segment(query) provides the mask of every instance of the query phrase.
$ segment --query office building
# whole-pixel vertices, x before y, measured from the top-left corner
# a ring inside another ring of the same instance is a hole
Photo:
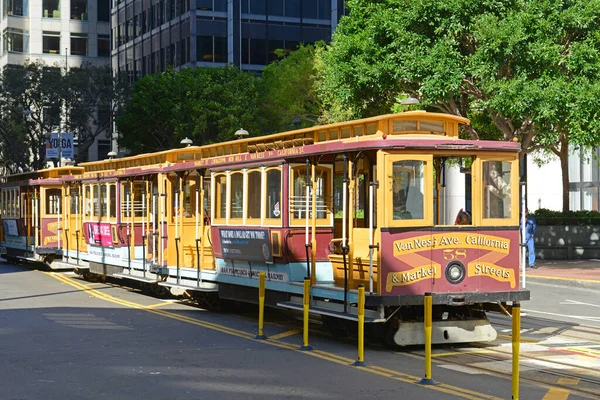
[[[224,66],[229,63],[248,71],[259,71],[276,58],[275,49],[293,50],[301,43],[313,43],[320,40],[328,42],[343,12],[343,0],[127,0],[112,5],[111,20],[113,47],[111,56],[113,72],[126,72],[132,82],[142,76],[163,71],[167,68]]]
[[[0,29],[2,36],[0,47],[0,70],[13,66],[23,65],[28,61],[42,60],[46,65],[63,67],[77,67],[86,62],[99,66],[110,64],[110,0],[2,0],[0,5],[1,9]],[[100,137],[88,152],[88,159],[92,160],[104,158],[110,149],[110,140]]]

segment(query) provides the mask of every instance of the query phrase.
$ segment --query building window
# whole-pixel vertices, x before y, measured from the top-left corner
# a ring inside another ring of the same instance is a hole
[[[71,33],[71,55],[88,56],[88,41],[87,34],[77,34]]]
[[[98,154],[98,160],[103,160],[108,158],[108,154],[111,150],[111,141],[109,140],[98,140],[97,152]]]
[[[301,16],[301,4],[299,0],[284,0],[284,12],[286,17],[293,17],[300,18]]]
[[[43,34],[43,53],[60,54],[60,32],[56,32],[44,31]]]
[[[60,18],[60,0],[43,0],[42,4],[43,16],[45,18]]]
[[[252,64],[267,65],[267,51],[266,40],[262,39],[249,39],[249,63]]]
[[[109,57],[110,55],[110,42],[109,35],[103,35],[99,34],[98,37],[98,57]]]
[[[196,9],[204,11],[219,11],[223,12],[227,11],[227,0],[196,0]]]
[[[227,62],[227,37],[197,36],[197,61],[210,62],[216,62],[223,63]]]
[[[102,21],[107,22],[109,21],[110,11],[110,0],[98,0],[98,21]]]
[[[28,31],[24,31],[20,29],[10,28],[6,28],[3,33],[4,43],[4,50],[8,52],[23,53],[24,51],[28,34],[27,35]]]
[[[284,48],[283,41],[279,40],[269,40],[268,43],[268,59],[269,63],[274,61],[278,59],[278,57],[276,53],[276,50]]]
[[[266,13],[266,4],[265,0],[242,0],[242,13],[265,15]]]
[[[88,20],[87,5],[87,0],[71,0],[70,19],[77,20]]]
[[[3,3],[4,15],[27,16],[27,5],[28,5],[27,1],[21,0],[4,0]]]

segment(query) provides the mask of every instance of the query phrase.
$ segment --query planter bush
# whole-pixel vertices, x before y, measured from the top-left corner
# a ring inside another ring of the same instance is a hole
[[[530,214],[534,216],[538,225],[546,225],[563,226],[567,225],[572,226],[579,226],[600,225],[600,212],[594,211],[569,211],[565,213],[561,211],[554,211],[546,209],[539,209]]]

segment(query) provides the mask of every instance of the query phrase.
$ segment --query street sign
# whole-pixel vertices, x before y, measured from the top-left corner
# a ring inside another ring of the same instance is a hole
[[[64,132],[60,134],[61,152],[61,158],[74,158],[74,147],[73,132]],[[46,145],[46,158],[49,159],[55,158],[59,158],[59,153],[58,149],[59,143],[59,136],[57,132],[52,132],[51,138],[47,140]]]

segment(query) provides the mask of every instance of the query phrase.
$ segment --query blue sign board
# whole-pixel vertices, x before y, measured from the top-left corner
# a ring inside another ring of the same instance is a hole
[[[59,158],[59,150],[58,152],[59,142],[61,145],[61,158],[74,158],[74,141],[72,132],[64,132],[60,134],[60,138],[58,132],[52,132],[51,138],[47,140],[46,145],[46,158],[49,159],[55,158]]]

